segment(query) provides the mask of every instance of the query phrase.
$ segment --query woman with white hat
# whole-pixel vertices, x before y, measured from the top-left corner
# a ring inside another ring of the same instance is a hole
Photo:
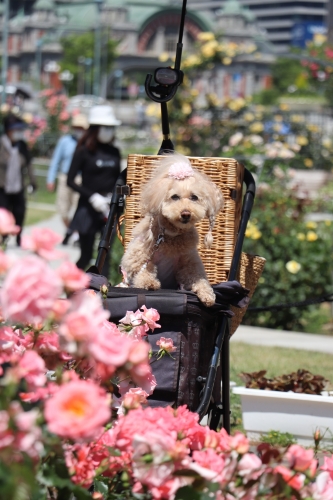
[[[88,119],[89,127],[86,133],[79,142],[68,173],[67,185],[80,194],[78,206],[70,226],[72,231],[78,231],[81,251],[81,255],[77,263],[78,268],[85,270],[91,263],[96,235],[103,229],[109,212],[111,196],[115,183],[120,173],[120,151],[113,144],[115,133],[115,127],[121,124],[114,114],[113,108],[109,105],[99,105],[91,108]],[[78,173],[81,173],[82,183],[78,184],[74,181]],[[102,273],[108,278],[108,264],[107,260]]]

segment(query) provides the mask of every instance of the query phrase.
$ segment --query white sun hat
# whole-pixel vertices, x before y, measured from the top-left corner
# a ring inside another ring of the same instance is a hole
[[[88,121],[89,121],[89,125],[117,126],[121,125],[121,121],[118,120],[115,115],[112,106],[108,105],[96,105],[90,109]]]

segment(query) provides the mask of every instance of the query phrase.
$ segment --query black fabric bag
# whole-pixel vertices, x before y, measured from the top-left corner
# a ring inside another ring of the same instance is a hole
[[[153,291],[131,288],[113,287],[109,286],[106,278],[99,275],[90,274],[91,279],[90,288],[99,291],[103,284],[108,286],[107,298],[103,300],[104,307],[110,311],[110,321],[117,323],[125,316],[127,311],[135,311],[143,306],[156,309],[160,315],[160,328],[148,333],[148,338],[153,354],[151,361],[151,367],[157,382],[154,392],[148,399],[150,406],[164,406],[171,405],[178,406],[186,404],[191,411],[195,411],[199,404],[202,385],[198,380],[199,376],[206,378],[216,336],[219,316],[224,313],[229,317],[233,316],[230,305],[242,307],[248,304],[248,290],[244,288],[236,281],[222,283],[213,286],[216,297],[215,306],[208,308],[202,305],[195,293],[186,291],[162,290]],[[173,340],[176,350],[171,356],[166,355],[156,361],[156,354],[159,349],[156,343],[162,336]],[[213,398],[216,403],[221,401],[221,380],[218,376],[213,392]]]

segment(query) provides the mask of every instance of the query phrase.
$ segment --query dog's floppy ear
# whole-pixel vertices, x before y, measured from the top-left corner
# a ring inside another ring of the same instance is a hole
[[[208,200],[206,215],[209,220],[209,231],[205,236],[204,243],[207,248],[211,248],[213,241],[212,231],[215,223],[215,218],[219,211],[223,208],[224,204],[224,199],[223,195],[221,191],[213,182],[209,180],[207,184],[207,202]]]
[[[161,205],[164,199],[170,183],[170,181],[168,178],[164,178],[160,176],[155,176],[147,182],[144,186],[141,193],[141,212],[143,216],[149,214],[153,215],[157,214],[160,210]]]
[[[154,237],[152,230],[154,219],[159,212],[170,182],[169,179],[164,177],[164,172],[160,169],[155,172],[153,176],[144,186],[141,192],[141,199],[140,203],[141,207],[141,212],[143,216],[149,217],[149,228],[146,234],[147,243],[151,243]]]

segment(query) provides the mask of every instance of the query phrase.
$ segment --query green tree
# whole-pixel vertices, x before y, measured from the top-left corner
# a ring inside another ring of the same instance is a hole
[[[272,79],[273,87],[277,89],[281,94],[288,93],[288,88],[293,85],[297,85],[297,83],[301,75],[304,70],[302,66],[300,61],[293,59],[281,57],[282,58],[278,58],[271,68],[272,74]]]
[[[95,39],[94,31],[81,34],[71,34],[61,39],[61,43],[63,50],[63,57],[60,63],[62,71],[67,70],[71,72],[73,76],[72,81],[68,82],[68,89],[69,95],[75,95],[78,91],[78,83],[80,78],[81,87],[83,92],[86,83],[88,79],[93,80],[94,55]],[[101,63],[101,75],[107,74],[111,68],[117,55],[116,50],[118,42],[109,38],[108,33],[102,32],[101,38],[102,40]],[[84,65],[84,61],[92,63]]]

